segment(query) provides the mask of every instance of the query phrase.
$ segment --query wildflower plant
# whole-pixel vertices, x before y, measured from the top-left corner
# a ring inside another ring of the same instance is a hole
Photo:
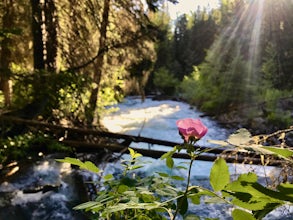
[[[284,205],[293,205],[293,184],[289,183],[281,183],[274,189],[259,184],[256,173],[248,173],[239,175],[237,180],[231,181],[228,166],[224,158],[219,157],[214,161],[210,174],[210,187],[206,188],[198,185],[192,185],[190,180],[192,175],[191,170],[193,163],[198,156],[209,151],[196,145],[198,140],[202,138],[208,131],[208,130],[199,119],[192,119],[188,118],[176,121],[179,133],[183,139],[183,144],[175,146],[172,150],[162,155],[160,159],[165,160],[167,168],[172,170],[177,169],[186,169],[187,177],[178,176],[163,172],[157,172],[150,176],[139,175],[139,169],[145,165],[138,160],[143,156],[130,147],[129,150],[130,159],[122,161],[123,169],[120,175],[115,177],[112,174],[104,175],[102,183],[103,185],[98,192],[95,200],[78,205],[74,209],[89,211],[93,214],[94,219],[132,219],[143,220],[184,219],[188,220],[195,219],[211,219],[206,217],[202,217],[190,212],[191,204],[198,205],[202,204],[202,198],[209,198],[209,202],[230,204],[233,208],[231,214],[234,220],[250,220],[261,219],[273,210]],[[293,151],[289,149],[261,145],[261,140],[251,136],[249,132],[245,129],[241,129],[229,137],[227,141],[212,141],[222,147],[231,147],[252,150],[263,155],[273,155],[283,159],[292,164]],[[102,171],[90,162],[81,162],[80,160],[72,158],[67,158],[58,161],[63,162],[68,162],[82,168],[102,175]],[[190,159],[188,168],[176,165],[173,158],[174,154],[184,150],[189,155]],[[176,180],[186,186],[182,188],[176,186]]]

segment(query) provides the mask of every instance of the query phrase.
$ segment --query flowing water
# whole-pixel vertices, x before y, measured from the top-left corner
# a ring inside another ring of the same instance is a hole
[[[15,220],[82,220],[87,218],[80,212],[73,211],[71,208],[85,200],[80,196],[84,195],[80,178],[92,175],[91,173],[81,173],[71,168],[70,164],[55,162],[56,155],[50,155],[37,162],[30,163],[25,166],[19,166],[20,169],[17,178],[8,178],[7,181],[0,183],[0,219]],[[201,117],[202,113],[195,108],[185,103],[170,100],[158,101],[147,98],[143,104],[138,97],[129,97],[122,103],[117,106],[121,110],[103,117],[102,122],[106,128],[113,132],[136,135],[181,143],[182,141],[176,126],[176,120],[184,118],[201,118],[202,122],[209,128],[207,135],[197,143],[203,146],[210,146],[208,139],[225,140],[232,131],[222,127],[215,121],[208,117]],[[214,205],[196,206],[189,207],[196,213],[211,218],[230,219],[231,207],[224,206],[219,204],[212,204]],[[192,174],[191,183],[209,187],[208,177],[213,162],[196,161],[192,168]],[[244,172],[255,171],[261,177],[272,174],[275,169],[268,167],[266,170],[259,166],[243,165],[230,164],[230,172],[233,176]],[[164,161],[143,157],[142,161],[145,165],[140,171],[147,175],[152,175],[156,172],[170,172],[166,167]],[[119,173],[122,169],[119,162],[103,164],[104,173]],[[130,147],[135,147],[148,148],[168,151],[171,148],[140,143],[132,143]],[[285,216],[293,210],[282,209],[272,214],[268,219],[286,219]],[[180,170],[178,171],[172,171],[174,175],[186,176],[185,171]],[[182,163],[187,162],[186,160],[176,159],[175,163]],[[37,189],[41,189],[32,193],[30,189]],[[128,158],[127,154],[122,157]]]
[[[178,132],[176,121],[183,118],[199,118],[208,129],[208,133],[197,143],[201,146],[212,146],[207,140],[226,140],[233,131],[223,127],[210,117],[200,117],[204,114],[188,104],[181,102],[169,100],[158,101],[148,98],[143,102],[137,97],[129,97],[123,103],[118,104],[119,111],[105,116],[102,121],[103,125],[108,129],[113,132],[135,135],[157,139],[170,141],[178,143],[182,143],[181,137]],[[224,220],[231,219],[231,207],[221,204],[202,205],[189,207],[195,214],[208,218],[219,218]],[[246,173],[251,171],[256,172],[260,180],[264,180],[268,176],[274,176],[279,171],[273,167],[266,167],[253,165],[237,164],[229,164],[229,170],[232,178],[236,178],[240,173]],[[212,165],[212,162],[200,161],[195,161],[192,168],[191,184],[198,185],[209,188],[209,176]],[[142,170],[147,175],[152,175],[156,172],[162,172],[169,173],[170,171],[165,165],[165,161],[143,157],[142,162],[146,162]],[[266,217],[266,219],[275,220],[293,219],[293,209],[289,207],[282,207]],[[129,147],[142,148],[150,148],[156,150],[162,150],[167,151],[171,149],[167,147],[155,145],[150,145],[143,143],[132,143]],[[104,173],[115,173],[119,164],[108,164]],[[187,178],[186,170],[172,170],[172,175],[176,175]],[[175,163],[180,164],[184,164],[188,160],[179,159],[175,159]],[[130,157],[126,155],[122,158],[126,159]]]
[[[2,182],[0,186],[0,220],[48,220],[82,220],[87,218],[81,213],[73,211],[72,207],[82,202],[80,190],[82,186],[78,184],[79,174],[73,170],[69,164],[65,163],[60,163],[55,160],[56,155],[51,155],[35,162],[30,162],[20,165],[21,164],[16,165],[12,170],[18,171],[16,175],[6,178],[6,181]]]

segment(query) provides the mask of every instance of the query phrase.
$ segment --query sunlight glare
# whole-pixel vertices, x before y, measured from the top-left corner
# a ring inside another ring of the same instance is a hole
[[[180,1],[176,4],[168,3],[168,10],[171,17],[171,19],[175,19],[182,14],[189,14],[194,11],[198,11],[198,7],[200,7],[200,9],[206,8],[208,10],[219,7],[219,0],[178,0]]]

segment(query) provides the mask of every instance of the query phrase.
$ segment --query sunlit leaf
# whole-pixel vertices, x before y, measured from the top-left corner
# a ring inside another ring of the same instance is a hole
[[[282,205],[283,204],[277,203],[270,203],[266,205],[263,209],[254,211],[253,213],[256,218],[258,219],[262,219],[269,213],[275,209]]]
[[[177,151],[177,147],[174,147],[173,149],[163,154],[160,159],[163,160],[169,158],[167,157],[172,157],[175,152]]]
[[[205,198],[204,201],[206,203],[210,203],[217,204],[226,203],[224,200],[218,197],[207,197],[209,198]]]
[[[252,140],[251,135],[251,133],[246,129],[242,128],[238,130],[233,134],[229,136],[228,141],[231,144],[237,146],[241,146],[241,145],[249,143],[249,141],[251,141]]]
[[[293,196],[293,184],[291,183],[281,183],[278,187],[277,185],[277,189],[281,192],[286,194],[291,195]]]
[[[83,203],[74,207],[75,210],[86,209],[87,209],[100,204],[99,202],[89,201],[90,202]]]
[[[85,164],[80,167],[84,169],[85,169],[92,172],[98,173],[100,170],[97,166],[90,161],[87,161],[84,163]]]
[[[191,194],[193,195],[188,195],[188,197],[191,201],[193,204],[199,205],[200,203],[200,195],[196,194]]]
[[[74,158],[66,157],[63,159],[56,159],[56,161],[61,162],[69,163],[73,165],[80,166],[84,165],[83,164],[83,162],[78,159]]]
[[[100,172],[100,169],[94,164],[90,161],[87,161],[83,163],[83,162],[78,159],[75,158],[65,157],[65,159],[57,159],[56,161],[60,162],[64,162],[69,163],[73,165],[79,166],[82,170],[83,169],[93,172],[97,173]]]
[[[114,178],[112,174],[108,174],[103,177],[105,181],[106,181],[110,180]]]
[[[280,157],[288,158],[292,156],[293,156],[293,151],[288,149],[273,147],[268,147],[264,146],[263,148],[274,153],[276,155]]]
[[[234,209],[232,212],[232,216],[234,220],[256,220],[253,215],[243,210],[238,209]]]
[[[120,193],[122,193],[128,190],[130,188],[128,186],[124,185],[119,185],[117,191]]]
[[[214,163],[211,170],[210,177],[210,183],[213,188],[215,191],[219,191],[221,190],[229,183],[230,179],[229,169],[227,165],[225,160],[222,158],[218,158]]]
[[[132,148],[128,148],[128,149],[130,153],[131,158],[134,159],[142,156],[142,154],[135,152]]]
[[[224,147],[229,146],[229,143],[225,141],[219,140],[208,140],[208,142],[214,144],[219,145]]]
[[[167,157],[166,160],[166,164],[168,168],[172,169],[174,165],[174,161],[172,157]]]
[[[259,210],[263,210],[267,207],[271,206],[273,203],[275,207],[276,206],[284,203],[280,194],[280,193],[267,188],[258,183],[256,174],[252,173],[247,174],[241,174],[237,180],[229,184],[225,188],[225,197],[230,196],[233,198],[232,201],[233,204],[246,209],[255,211]]]

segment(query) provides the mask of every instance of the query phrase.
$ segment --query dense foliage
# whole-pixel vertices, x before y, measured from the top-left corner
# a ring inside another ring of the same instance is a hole
[[[106,174],[90,161],[83,162],[74,158],[66,158],[57,161],[70,163],[88,171],[96,173],[102,176],[102,181],[97,182],[97,186],[99,187],[98,194],[94,200],[79,205],[74,208],[77,210],[83,210],[92,213],[94,219],[165,219],[176,220],[179,215],[185,219],[211,219],[207,216],[201,216],[197,213],[193,211],[193,207],[198,205],[207,206],[213,203],[217,203],[222,204],[224,209],[232,208],[231,212],[226,216],[218,216],[212,219],[221,219],[228,218],[229,214],[235,220],[247,219],[252,220],[261,219],[271,212],[279,207],[287,205],[292,207],[293,203],[292,190],[293,184],[288,182],[278,183],[274,186],[270,184],[266,185],[260,181],[255,173],[245,173],[232,178],[224,155],[215,160],[211,169],[209,181],[211,186],[205,187],[198,185],[193,185],[190,180],[192,165],[199,155],[209,152],[205,150],[200,150],[196,144],[197,139],[194,139],[193,133],[190,133],[189,141],[185,140],[183,145],[176,146],[170,151],[162,155],[161,159],[166,161],[166,172],[157,172],[150,176],[144,176],[143,171],[138,170],[145,165],[138,160],[142,155],[129,148],[130,159],[120,161],[123,169],[119,175]],[[230,136],[227,141],[212,141],[231,149],[232,146],[235,150],[246,150],[259,153],[263,158],[263,166],[269,160],[269,156],[274,155],[285,160],[284,162],[292,166],[292,159],[293,151],[287,148],[278,148],[274,146],[264,146],[265,141],[269,136],[261,138],[257,136],[253,137],[246,129],[241,129]],[[173,161],[173,154],[184,150],[186,150],[191,159],[188,166],[178,164]],[[186,171],[186,178],[184,175],[176,176],[176,170]],[[201,130],[201,125],[196,124],[196,133]],[[286,131],[282,131],[277,135],[286,133]],[[271,182],[268,176],[267,183]]]

